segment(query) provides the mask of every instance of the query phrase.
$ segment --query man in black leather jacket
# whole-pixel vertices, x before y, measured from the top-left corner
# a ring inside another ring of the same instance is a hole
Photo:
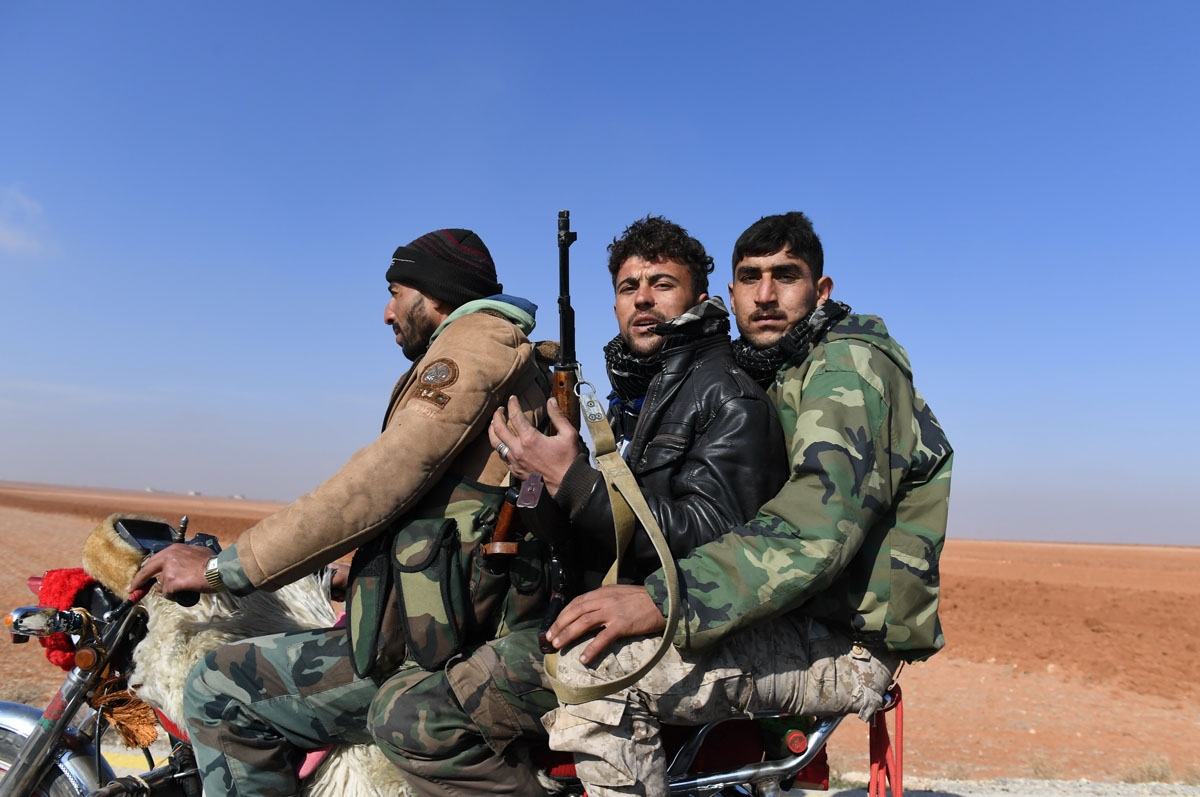
[[[728,313],[720,299],[707,294],[712,258],[686,230],[660,216],[635,221],[609,248],[619,334],[604,348],[612,386],[609,415],[619,444],[676,558],[748,519],[787,481],[785,440],[774,407],[761,388],[733,361]],[[415,790],[424,795],[529,793],[533,788],[527,749],[530,738],[546,738],[539,716],[558,705],[539,660],[528,660],[511,641],[521,630],[489,648],[496,654],[469,684],[464,678],[450,685],[453,694],[435,693],[419,684],[394,699],[396,716],[435,717],[437,726],[396,740],[395,748],[406,747],[398,764]],[[518,479],[540,471],[548,493],[571,516],[578,563],[598,577],[612,560],[614,545],[610,505],[605,485],[581,448],[579,435],[552,401],[548,404],[558,434],[546,437],[524,421],[516,403],[496,411],[488,435]],[[637,583],[661,566],[645,532],[637,530],[621,562],[621,581]]]
[[[658,216],[635,221],[609,248],[619,334],[604,347],[611,385],[609,417],[617,442],[676,558],[750,517],[786,480],[786,452],[777,414],[761,388],[734,362],[729,335],[729,316],[720,298],[706,295],[712,259],[684,229]],[[559,434],[547,438],[513,417],[514,434],[508,431],[506,410],[499,410],[489,430],[494,444],[504,443],[510,470],[520,479],[535,471],[542,473],[548,490],[586,540],[574,539],[583,566],[611,561],[614,545],[611,509],[605,483],[585,452],[572,456],[575,434],[550,402]],[[639,583],[661,565],[646,533],[635,533],[621,563],[620,577],[624,583]]]

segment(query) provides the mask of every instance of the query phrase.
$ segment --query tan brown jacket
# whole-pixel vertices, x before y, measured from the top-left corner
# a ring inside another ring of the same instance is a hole
[[[491,446],[485,430],[494,412],[511,394],[517,396],[528,420],[542,429],[549,384],[526,333],[512,320],[482,303],[465,304],[440,327],[427,351],[398,382],[391,397],[380,437],[354,454],[339,471],[308,494],[244,532],[236,544],[238,562],[252,586],[273,590],[349,553],[399,522],[448,473],[457,481],[498,488],[508,484],[509,472]]]

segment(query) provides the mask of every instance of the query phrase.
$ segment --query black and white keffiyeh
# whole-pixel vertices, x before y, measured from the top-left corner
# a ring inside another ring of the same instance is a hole
[[[654,332],[664,337],[663,347],[648,356],[640,357],[632,352],[619,334],[604,347],[609,380],[617,397],[627,403],[645,396],[650,380],[660,371],[664,351],[698,337],[716,334],[727,334],[730,329],[728,312],[720,297],[711,297],[676,317],[661,323],[654,328]]]
[[[766,348],[758,349],[749,344],[742,336],[733,342],[735,360],[764,389],[771,385],[779,369],[797,358],[806,357],[816,343],[822,339],[829,330],[852,311],[845,303],[829,300],[817,306],[798,322],[776,343]]]

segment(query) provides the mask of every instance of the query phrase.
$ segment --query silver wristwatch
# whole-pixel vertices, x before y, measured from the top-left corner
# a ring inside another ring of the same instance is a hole
[[[207,561],[204,571],[205,578],[214,591],[219,593],[228,590],[222,579],[219,572],[218,561],[218,557],[214,555]]]

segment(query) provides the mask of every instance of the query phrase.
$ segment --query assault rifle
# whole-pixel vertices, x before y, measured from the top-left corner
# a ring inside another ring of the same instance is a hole
[[[580,426],[580,405],[577,391],[580,379],[580,364],[577,360],[575,342],[575,320],[569,292],[569,248],[577,238],[577,234],[570,230],[569,210],[560,210],[558,216],[559,286],[560,347],[558,359],[553,367],[552,395],[558,406],[577,430]],[[560,534],[568,521],[562,511],[535,511],[541,499],[541,474],[533,472],[523,485],[516,505],[529,511],[531,528],[550,546],[549,577],[550,596],[545,617],[538,636],[540,649],[545,653],[553,653],[555,649],[546,636],[546,632],[568,600],[568,570],[563,549],[568,543]],[[557,528],[549,529],[550,524]]]
[[[490,540],[481,547],[487,556],[517,554],[519,546],[518,535],[513,527],[515,510],[520,509],[521,522],[550,548],[549,577],[550,599],[538,642],[545,653],[555,650],[544,635],[567,601],[569,580],[565,549],[568,544],[563,535],[568,519],[553,501],[542,502],[543,483],[541,473],[533,473],[519,486],[510,487],[501,506],[498,519]],[[553,369],[552,396],[561,410],[578,430],[580,423],[580,405],[577,391],[580,380],[580,365],[576,357],[574,313],[569,293],[569,248],[578,235],[570,229],[569,211],[561,210],[558,215],[560,347]]]
[[[580,378],[580,365],[576,357],[575,336],[575,318],[569,291],[569,248],[577,238],[577,234],[570,230],[569,210],[561,210],[558,214],[558,235],[560,295],[558,300],[560,324],[560,348],[558,360],[553,368],[554,374],[552,394],[561,410],[576,428],[580,428],[580,410],[577,389]]]

